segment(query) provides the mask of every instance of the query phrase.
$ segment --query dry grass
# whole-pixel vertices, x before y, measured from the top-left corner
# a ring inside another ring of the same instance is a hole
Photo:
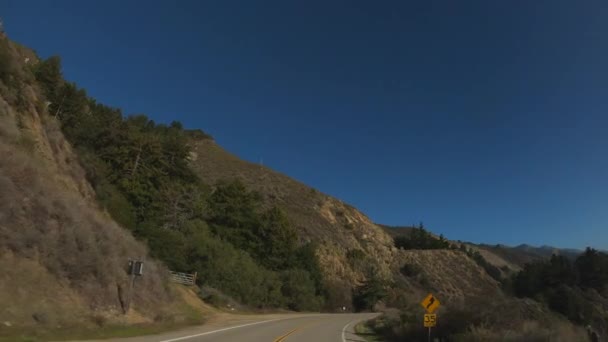
[[[389,267],[394,252],[392,238],[378,226],[374,224],[363,214],[351,206],[324,194],[295,180],[261,165],[242,160],[224,150],[210,139],[194,139],[191,165],[204,181],[211,184],[224,179],[239,179],[250,188],[262,194],[266,206],[275,205],[285,209],[301,240],[318,242],[321,246],[318,253],[324,273],[331,279],[343,279],[352,283],[357,283],[364,277],[361,271],[353,268],[347,261],[346,254],[348,250],[362,250],[371,264],[375,266],[383,276],[388,276],[390,271]]]
[[[574,326],[566,321],[558,322],[551,326],[543,326],[536,321],[523,321],[519,326],[512,329],[502,330],[496,327],[474,326],[470,327],[470,331],[454,337],[454,341],[463,342],[510,341],[543,342],[547,341],[556,342],[582,342],[589,341],[588,335],[583,328]]]
[[[449,341],[565,341],[572,342],[587,341],[587,334],[584,328],[578,327],[561,317],[551,313],[545,308],[532,300],[517,300],[510,298],[468,298],[463,304],[444,307],[437,314],[437,325],[433,330],[433,336],[440,338],[449,338]],[[423,310],[415,303],[397,315],[389,313],[369,322],[369,326],[387,341],[401,341],[406,340],[417,341],[426,339],[426,330],[422,329]]]
[[[478,246],[478,249],[487,251],[499,257],[504,260],[511,265],[513,265],[517,268],[521,268],[524,264],[542,260],[550,257],[550,255],[541,254],[533,250],[528,250],[519,248],[515,248],[500,246]]]
[[[96,207],[93,193],[75,156],[56,123],[36,104],[41,101],[38,90],[30,84],[31,73],[22,63],[21,48],[9,44],[17,71],[11,77],[11,82],[26,85],[18,90],[0,83],[0,121],[0,229],[0,265],[3,271],[0,275],[0,298],[3,308],[0,312],[0,322],[8,322],[17,331],[22,327],[68,327],[73,325],[92,326],[154,321],[160,317],[164,320],[179,320],[182,310],[178,297],[167,286],[166,272],[162,266],[147,258],[147,249]],[[128,283],[126,265],[129,258],[146,259],[145,275],[137,280],[131,313],[123,316],[119,289],[126,290]],[[11,95],[26,100],[27,105],[15,107],[15,98],[5,98],[8,89]]]
[[[381,277],[395,280],[395,286],[389,299],[390,303],[416,303],[430,291],[435,291],[446,304],[463,302],[466,297],[485,296],[502,296],[498,283],[468,257],[461,252],[451,251],[400,251],[394,248],[391,236],[381,227],[373,223],[364,215],[350,206],[288,177],[260,165],[244,161],[224,150],[213,141],[206,139],[193,140],[192,166],[205,182],[212,184],[221,179],[240,179],[249,187],[261,193],[267,205],[278,205],[286,210],[292,222],[297,229],[302,240],[312,240],[320,243],[318,254],[319,260],[331,288],[342,289],[342,280],[351,286],[359,284],[365,276],[356,263],[349,262],[347,255],[349,251],[358,250],[363,251],[365,263],[375,267]],[[425,270],[418,279],[405,279],[399,275],[399,269],[405,263],[411,263]],[[336,301],[347,301],[343,296],[336,296]]]
[[[73,321],[86,311],[86,305],[69,288],[66,283],[51,274],[35,260],[23,258],[15,255],[11,252],[3,251],[0,255],[0,302],[4,308],[0,312],[0,322],[9,322],[17,326],[22,322],[37,323],[37,320],[46,325],[55,325]]]
[[[422,283],[410,285],[420,289],[420,295],[425,295],[429,292],[434,292],[443,303],[453,305],[462,304],[466,298],[479,297],[495,298],[502,297],[498,282],[488,276],[486,272],[462,252],[449,250],[410,250],[406,251],[400,250],[393,266],[396,271],[406,264],[413,268],[422,270],[420,277],[426,280]]]
[[[54,177],[46,174],[40,162],[27,156],[17,148],[0,143],[0,155],[4,156],[0,162],[0,249],[38,262],[57,278],[67,280],[70,286],[89,299],[89,305],[93,308],[106,308],[117,311],[120,305],[117,294],[117,287],[126,288],[128,280],[125,270],[126,261],[130,258],[145,258],[147,251],[121,228],[93,208],[79,196],[49,182]],[[140,292],[136,298],[145,309],[152,308],[156,303],[170,300],[164,287],[163,272],[152,260],[146,264],[147,276],[140,279]]]

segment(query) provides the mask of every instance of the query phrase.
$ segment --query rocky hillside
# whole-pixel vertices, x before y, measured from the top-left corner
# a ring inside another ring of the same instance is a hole
[[[244,161],[226,151],[212,139],[192,139],[191,164],[196,173],[211,183],[221,180],[238,179],[262,195],[267,206],[278,206],[284,209],[302,241],[315,241],[320,247],[317,252],[325,277],[327,291],[334,295],[327,298],[333,303],[348,302],[357,285],[367,281],[370,274],[382,276],[391,286],[384,301],[387,305],[400,308],[419,324],[416,313],[420,312],[419,301],[429,292],[433,292],[443,303],[440,314],[470,315],[471,322],[484,326],[492,339],[503,333],[518,336],[533,336],[530,327],[535,327],[552,336],[563,335],[578,338],[586,336],[580,330],[536,301],[515,298],[504,292],[500,283],[491,277],[483,267],[466,253],[460,250],[403,250],[395,248],[393,237],[411,232],[412,227],[402,227],[395,232],[389,227],[376,224],[352,206],[261,165]],[[517,270],[519,266],[486,249],[474,247],[492,264],[510,269],[505,275]],[[502,309],[503,315],[497,314]]]
[[[13,329],[36,327],[96,326],[112,323],[151,322],[161,317],[168,318],[179,314],[176,306],[178,302],[168,287],[165,268],[148,257],[147,249],[98,207],[94,193],[75,154],[63,135],[55,118],[47,110],[47,105],[35,81],[32,70],[38,63],[36,54],[8,40],[4,34],[0,34],[0,156],[0,270],[1,336]],[[126,271],[127,261],[131,258],[145,259],[145,275],[137,280],[131,310],[125,315],[129,278]]]
[[[382,275],[389,276],[391,263],[396,252],[392,238],[366,216],[355,208],[337,199],[324,194],[295,180],[266,167],[242,160],[226,151],[211,139],[194,139],[191,160],[193,169],[204,179],[211,183],[224,179],[239,179],[249,187],[262,195],[267,206],[278,206],[284,209],[298,232],[301,240],[317,242],[320,247],[318,254],[326,275],[353,284],[362,281],[364,269],[348,258],[360,250],[364,255],[368,264],[373,264]]]
[[[463,253],[459,251],[405,251],[396,249],[388,227],[377,225],[355,208],[339,200],[324,194],[297,181],[263,166],[242,160],[225,150],[210,139],[194,139],[191,160],[193,168],[204,178],[213,182],[223,179],[237,178],[253,189],[261,193],[268,206],[275,205],[285,209],[292,223],[297,229],[301,240],[311,240],[317,242],[320,246],[318,253],[325,276],[330,283],[342,282],[351,288],[365,280],[370,268],[391,281],[401,278],[402,290],[411,294],[411,300],[416,301],[426,291],[433,289],[448,301],[461,302],[467,297],[494,295],[500,291],[498,283],[487,275],[485,271]],[[401,277],[400,269],[406,264],[414,265],[423,276],[422,283]],[[402,230],[412,229],[407,227]]]

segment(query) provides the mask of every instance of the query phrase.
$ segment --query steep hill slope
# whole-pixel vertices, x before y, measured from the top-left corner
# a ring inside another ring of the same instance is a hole
[[[422,292],[434,289],[449,301],[462,302],[465,298],[486,295],[492,296],[500,292],[499,284],[487,275],[485,271],[463,253],[459,251],[406,251],[395,249],[392,235],[405,234],[413,228],[405,227],[392,234],[392,228],[375,224],[363,214],[353,207],[266,167],[242,160],[226,151],[210,139],[193,139],[192,166],[202,177],[212,183],[219,180],[236,178],[261,193],[268,205],[278,205],[286,210],[292,223],[297,229],[302,240],[312,240],[320,244],[319,255],[324,272],[330,282],[345,282],[351,288],[363,281],[370,267],[388,279],[393,280],[400,277],[400,270],[404,264],[410,264],[420,268],[425,280],[421,283],[417,281],[405,281],[403,290],[417,300]]]
[[[239,179],[249,187],[261,193],[267,206],[276,205],[286,210],[291,222],[295,226],[302,241],[316,241],[320,246],[319,257],[326,274],[335,280],[341,280],[354,284],[362,280],[364,269],[355,266],[352,257],[358,251],[363,251],[367,264],[376,266],[378,272],[385,276],[389,276],[391,260],[396,252],[392,238],[361,212],[337,199],[333,198],[288,177],[263,166],[244,161],[226,151],[210,139],[193,139],[192,166],[200,176],[211,184],[223,179]],[[350,262],[347,255],[351,255]]]
[[[400,274],[399,269],[406,263],[418,265],[434,265],[423,270],[425,282],[409,281],[402,282],[403,287],[395,288],[395,292],[404,291],[399,296],[405,296],[417,301],[422,293],[433,288],[454,303],[461,302],[467,297],[489,293],[493,294],[500,291],[497,282],[492,279],[477,265],[463,253],[456,251],[402,251],[394,247],[394,243],[388,227],[375,224],[361,212],[351,206],[266,167],[242,160],[226,151],[210,139],[193,139],[192,166],[202,177],[211,183],[224,179],[237,178],[253,189],[261,193],[268,205],[276,205],[285,209],[292,223],[296,227],[301,239],[316,241],[320,246],[318,253],[322,267],[330,286],[349,292],[358,284],[365,280],[370,268],[383,277],[392,281]],[[448,272],[443,272],[439,270],[453,270]],[[407,227],[401,230],[412,229]]]
[[[460,250],[402,250],[394,247],[393,236],[410,232],[412,227],[404,227],[395,233],[390,227],[375,224],[353,207],[266,167],[242,160],[226,151],[210,139],[192,139],[191,164],[194,170],[211,184],[220,180],[238,179],[262,195],[267,206],[275,205],[284,208],[302,241],[315,241],[320,247],[317,252],[325,275],[326,289],[330,295],[328,307],[347,305],[358,285],[369,280],[370,275],[380,275],[390,286],[385,303],[403,309],[400,324],[418,326],[419,301],[429,292],[435,293],[443,304],[440,314],[452,313],[457,318],[461,313],[472,320],[464,325],[473,324],[483,326],[494,334],[491,338],[505,334],[517,336],[532,336],[534,332],[521,332],[532,325],[547,334],[557,330],[566,332],[577,339],[584,334],[569,322],[551,312],[541,304],[527,299],[517,299],[503,292],[501,284],[488,275],[487,271],[469,256]],[[485,249],[484,256],[502,266],[517,267]]]
[[[46,105],[34,79],[32,69],[38,62],[33,52],[9,41],[4,35],[0,34],[0,261],[0,292],[2,335],[12,328],[31,327],[49,327],[134,322],[150,322],[159,317],[169,317],[177,313],[174,306],[178,302],[168,287],[165,268],[147,256],[147,250],[96,205],[95,194],[86,179],[76,156],[64,138],[54,117],[47,112]],[[129,277],[126,271],[126,263],[131,257],[145,260],[145,275],[137,280],[132,309],[127,316],[122,314],[126,306]]]

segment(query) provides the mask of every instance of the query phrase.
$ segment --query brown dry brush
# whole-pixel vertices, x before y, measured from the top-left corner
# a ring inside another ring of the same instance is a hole
[[[470,298],[463,304],[447,308],[443,306],[437,314],[437,325],[432,331],[433,337],[440,338],[444,341],[555,341],[562,342],[579,341],[583,342],[588,340],[588,335],[583,328],[549,312],[541,305],[531,300],[519,300],[507,298]],[[422,325],[423,314],[420,307],[415,304],[401,311],[400,315],[386,315],[369,323],[370,327],[378,333],[388,341],[419,340],[426,340],[428,331]]]
[[[80,295],[89,309],[116,310],[121,307],[118,288],[126,288],[129,279],[126,273],[126,265],[129,258],[146,258],[147,252],[143,246],[99,210],[93,202],[82,197],[85,192],[77,188],[86,186],[84,173],[70,147],[57,125],[47,114],[38,88],[32,84],[33,76],[29,65],[21,62],[23,49],[2,37],[0,41],[0,58],[3,62],[0,84],[0,257],[8,255],[33,261],[43,266],[50,274]],[[135,307],[143,311],[153,313],[159,304],[169,302],[171,295],[166,286],[165,269],[149,260],[146,264],[146,275],[138,280],[137,289],[134,299]],[[45,284],[17,284],[13,285],[26,290],[45,286]]]
[[[50,272],[60,278],[68,279],[71,286],[90,300],[91,307],[110,307],[119,305],[116,287],[125,287],[128,283],[126,267],[128,258],[145,258],[148,251],[121,228],[76,195],[47,181],[54,176],[46,174],[40,163],[25,155],[19,150],[4,144],[0,144],[0,194],[0,249],[10,250],[16,255],[36,260],[46,267]],[[151,260],[146,265],[146,276],[138,280],[138,290],[135,299],[143,308],[152,308],[156,302],[168,301],[169,295],[163,284],[164,270]]]
[[[125,269],[129,258],[146,258],[147,250],[131,236],[100,211],[93,202],[86,199],[67,183],[86,184],[83,173],[62,134],[49,120],[41,120],[35,106],[30,106],[29,110],[17,109],[10,104],[12,100],[4,97],[8,88],[1,80],[0,83],[0,127],[0,257],[9,253],[14,256],[37,262],[51,274],[82,297],[88,309],[97,310],[117,311],[125,304],[119,295],[128,285],[129,279]],[[147,259],[145,276],[137,280],[137,290],[134,297],[134,308],[145,313],[154,314],[162,304],[170,302],[172,296],[166,284],[166,271],[154,261]],[[24,289],[46,286],[44,284],[13,284]],[[51,156],[39,153],[42,145],[51,146]],[[30,92],[28,101],[35,102],[35,96]],[[31,303],[33,311],[36,303]],[[41,129],[35,125],[44,125]]]

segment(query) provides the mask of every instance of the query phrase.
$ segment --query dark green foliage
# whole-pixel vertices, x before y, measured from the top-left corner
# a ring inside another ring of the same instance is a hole
[[[315,284],[309,273],[307,271],[299,269],[293,269],[282,272],[281,277],[283,282],[282,291],[283,296],[286,298],[288,308],[299,311],[317,311],[321,308],[323,301],[321,297],[317,296],[315,289]]]
[[[592,313],[589,307],[589,304],[580,292],[564,284],[561,284],[554,287],[549,288],[545,290],[543,296],[550,309],[551,309],[562,314],[572,321],[580,324],[588,322],[584,317],[591,317]]]
[[[323,284],[323,296],[325,299],[325,303],[324,308],[328,311],[342,311],[342,307],[346,307],[349,312],[352,308],[352,304],[353,298],[351,284],[347,281],[339,279],[334,279],[328,280]]]
[[[299,247],[295,252],[295,257],[293,260],[293,265],[290,267],[306,270],[309,274],[311,279],[313,280],[317,295],[323,295],[326,293],[323,284],[323,275],[315,253],[316,253],[316,244],[309,242]]]
[[[215,233],[230,242],[235,246],[250,251],[257,251],[261,249],[261,237],[256,236],[255,232],[260,223],[258,214],[259,196],[257,193],[248,191],[242,182],[236,180],[231,182],[222,182],[216,185],[216,188],[210,196],[209,205],[209,221]]]
[[[566,257],[553,255],[550,260],[528,264],[525,265],[523,270],[516,274],[513,279],[513,290],[516,295],[522,297],[533,297],[548,288],[554,288],[561,285],[572,286],[581,284],[577,279],[577,275],[578,271],[570,261]]]
[[[396,248],[411,249],[418,249],[422,250],[435,249],[450,249],[450,243],[441,235],[438,239],[431,234],[420,224],[419,228],[414,228],[408,236],[399,236],[395,237],[394,241]]]
[[[261,250],[257,251],[258,258],[267,268],[277,270],[288,268],[295,262],[294,257],[295,257],[297,236],[295,231],[291,226],[285,213],[277,207],[273,207],[262,214],[260,220],[260,224],[255,235],[261,238]]]
[[[8,42],[4,39],[0,39],[0,79],[3,83],[7,84],[10,82],[10,78],[12,74],[13,64],[13,60],[10,55]]]
[[[147,242],[153,256],[162,260],[174,271],[198,272],[200,285],[217,289],[242,303],[258,308],[287,306],[296,310],[318,310],[322,305],[323,283],[313,244],[298,245],[297,235],[284,212],[275,207],[262,211],[260,194],[250,191],[240,181],[220,182],[213,191],[189,168],[190,139],[212,139],[200,130],[186,131],[178,121],[168,125],[158,124],[143,115],[124,117],[121,111],[98,103],[75,84],[67,82],[62,78],[60,58],[52,57],[37,64],[34,71],[38,85],[51,103],[48,108],[49,114],[57,119],[65,136],[75,148],[86,171],[86,177],[95,189],[98,202],[119,223],[132,231],[135,236]],[[0,51],[0,62],[4,51]],[[3,71],[0,65],[0,78]]]
[[[292,267],[296,262],[297,236],[286,215],[281,209],[274,207],[260,213],[260,195],[247,189],[241,182],[236,180],[231,182],[220,182],[209,198],[209,222],[215,233],[228,241],[236,247],[244,250],[254,257],[266,268],[274,270],[282,270]]]
[[[61,70],[61,61],[59,56],[52,56],[46,60],[39,62],[34,72],[36,79],[48,100],[53,102],[58,99],[58,93],[61,88],[64,81]]]
[[[246,252],[237,249],[229,243],[218,238],[209,230],[203,221],[192,221],[185,226],[187,243],[185,249],[187,261],[186,271],[198,271],[200,284],[219,289],[242,303],[255,307],[276,307],[283,305],[283,298],[281,294],[281,281],[278,274],[265,269],[257,264]]]
[[[590,300],[585,297],[586,290],[596,290],[600,293],[605,290],[608,285],[608,255],[589,248],[572,263],[567,257],[554,255],[549,260],[524,265],[524,269],[515,275],[511,281],[512,292],[519,297],[529,297],[538,299],[546,303],[551,309],[560,313],[577,323],[590,323],[596,316],[590,305]]]
[[[353,294],[353,304],[356,310],[361,311],[369,311],[373,310],[374,305],[387,296],[387,285],[384,281],[374,274],[370,274],[365,282],[356,289]]]
[[[99,203],[111,214],[115,221],[119,223],[120,225],[135,232],[137,223],[135,213],[135,209],[123,194],[113,185],[105,181],[97,184],[95,188]]]
[[[178,231],[165,229],[152,226],[145,230],[146,239],[153,256],[164,261],[170,269],[179,270],[186,270],[190,268],[187,252],[188,244],[189,243],[185,236]]]
[[[592,288],[601,291],[608,285],[608,254],[597,252],[599,251],[589,248],[587,248],[585,252],[576,259],[575,265],[580,277],[580,286],[587,288]]]

